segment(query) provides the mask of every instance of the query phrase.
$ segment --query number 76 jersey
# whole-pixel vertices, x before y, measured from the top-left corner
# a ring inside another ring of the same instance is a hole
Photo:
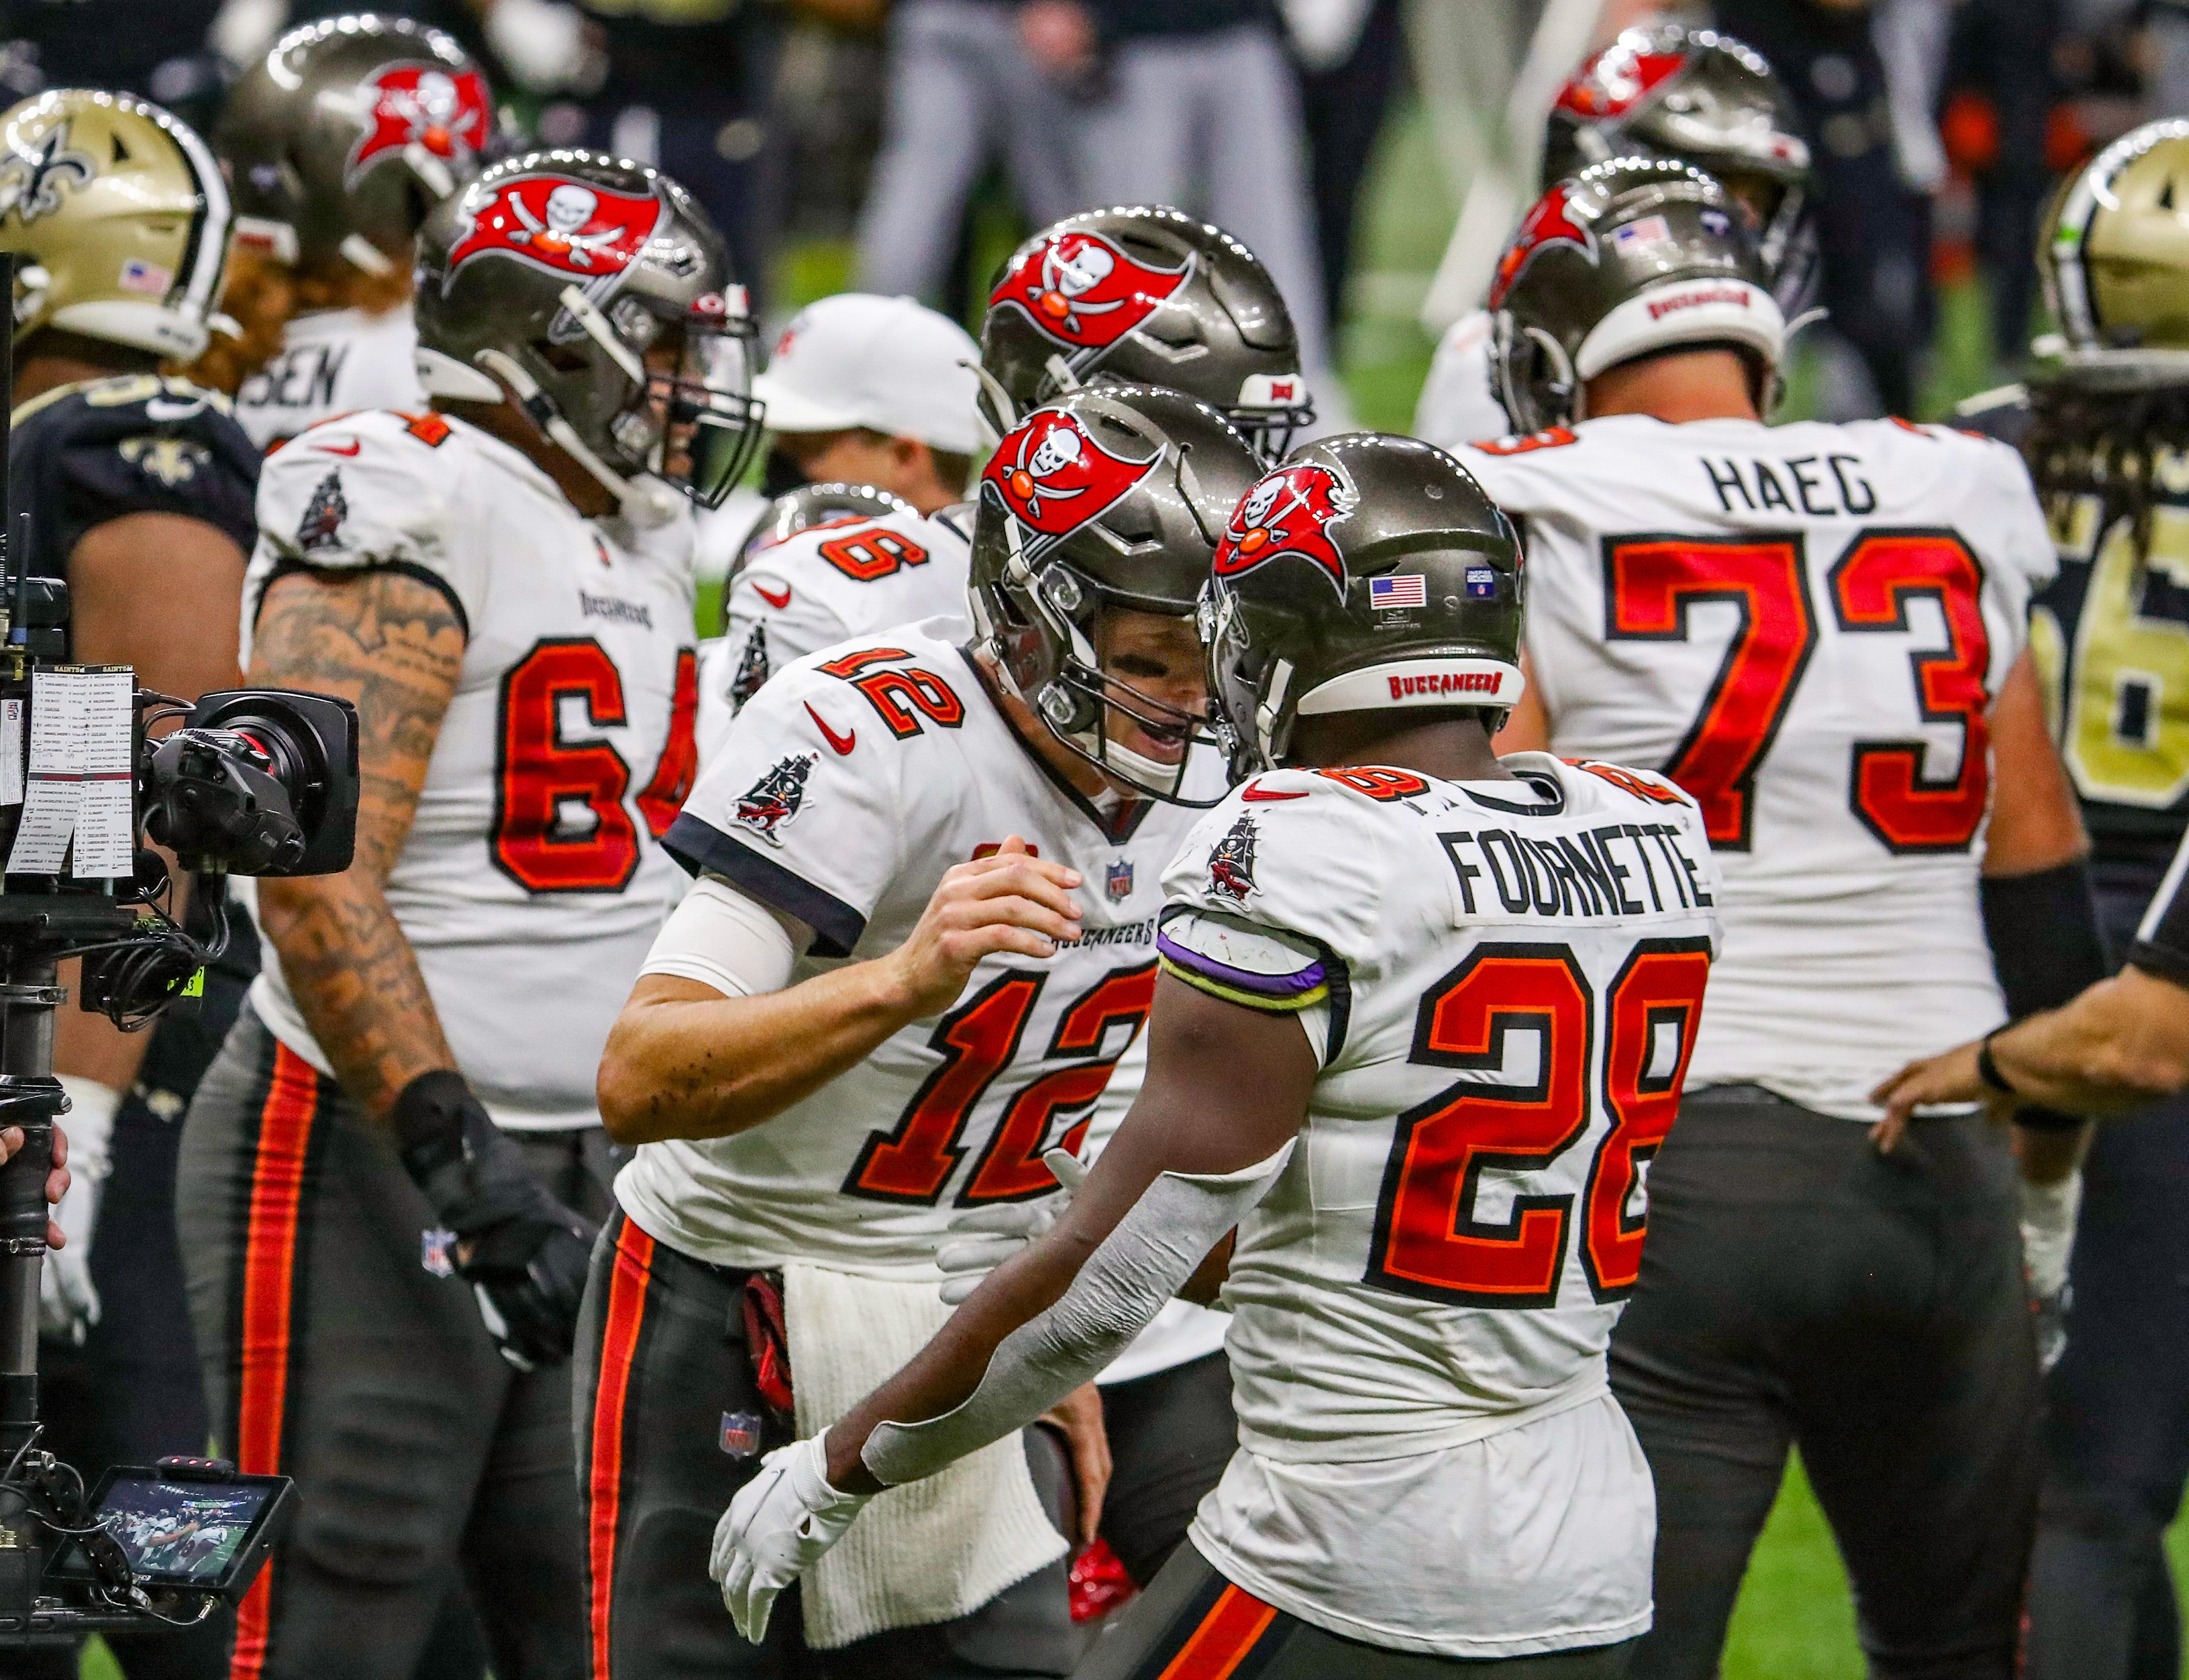
[[[1724,947],[1690,1083],[1756,1083],[1810,1108],[1852,1119],[1875,1118],[1866,1094],[1906,1061],[1981,1034],[2005,1015],[1979,914],[1978,875],[1991,792],[1989,709],[2024,645],[2029,598],[2056,570],[2056,553],[2020,458],[2004,445],[1964,433],[1892,421],[1778,427],[1727,419],[1677,425],[1625,415],[1457,452],[1526,535],[1527,653],[1555,751],[1657,769],[1694,796],[1726,879]]]

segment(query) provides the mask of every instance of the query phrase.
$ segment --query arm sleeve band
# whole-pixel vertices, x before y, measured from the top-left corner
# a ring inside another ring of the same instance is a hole
[[[2097,922],[2087,861],[2079,859],[2054,868],[2022,875],[1983,878],[1980,885],[1984,927],[2011,1020],[2062,1006],[2109,972]]]
[[[1052,1307],[1003,1338],[973,1394],[950,1412],[920,1423],[880,1423],[862,1448],[862,1462],[883,1482],[892,1485],[924,1478],[1027,1425],[1111,1363],[1175,1294],[1218,1242],[1255,1206],[1285,1168],[1294,1145],[1291,1141],[1263,1162],[1226,1175],[1161,1174],[1080,1270],[1066,1293]]]
[[[2186,834],[2148,906],[2126,959],[2130,964],[2157,976],[2189,986],[2189,834]]]
[[[669,918],[650,950],[641,973],[676,976],[709,986],[729,997],[756,996],[779,991],[788,983],[796,959],[790,937],[776,915],[766,907],[719,879],[705,875],[696,882]]]

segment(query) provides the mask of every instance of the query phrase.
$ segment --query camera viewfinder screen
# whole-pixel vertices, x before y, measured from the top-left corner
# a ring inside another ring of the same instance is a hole
[[[106,1491],[98,1516],[127,1553],[134,1572],[212,1588],[221,1581],[273,1491],[265,1485],[242,1485],[126,1479],[116,1480]]]

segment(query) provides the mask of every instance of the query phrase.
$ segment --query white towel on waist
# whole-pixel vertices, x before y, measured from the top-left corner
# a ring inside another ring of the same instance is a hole
[[[813,1649],[837,1649],[888,1628],[929,1625],[964,1615],[1069,1550],[1039,1503],[1020,1438],[1013,1434],[930,1478],[878,1495],[835,1547],[804,1578],[801,1591],[806,1643]],[[920,1350],[952,1314],[931,1282],[885,1281],[794,1262],[784,1265],[784,1309],[799,1432],[804,1437],[827,1428]]]

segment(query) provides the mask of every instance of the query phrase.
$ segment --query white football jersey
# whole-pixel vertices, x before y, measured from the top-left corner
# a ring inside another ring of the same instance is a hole
[[[1725,956],[1717,967],[1691,1083],[1756,1083],[1809,1108],[1855,1120],[1876,1118],[1867,1093],[1906,1061],[1979,1035],[2005,1016],[1979,912],[1978,880],[1990,789],[1988,708],[2024,644],[2028,598],[2055,571],[2056,552],[2020,458],[2005,445],[1949,429],[1891,421],[1775,427],[1729,418],[1677,425],[1619,416],[1455,453],[1524,530],[1528,653],[1556,750],[1658,769],[1697,797],[1727,877]]]
[[[1417,400],[1413,429],[1415,436],[1449,451],[1466,444],[1505,437],[1513,429],[1491,383],[1490,345],[1494,318],[1486,311],[1474,311],[1453,324],[1440,341]]]
[[[725,600],[725,634],[703,651],[701,736],[703,761],[710,761],[737,710],[772,673],[823,648],[936,617],[965,620],[973,508],[961,504],[925,518],[908,513],[872,518],[851,516],[812,526],[756,555],[731,581]]]
[[[283,348],[264,368],[245,381],[235,399],[235,417],[261,450],[268,450],[330,418],[374,408],[414,413],[426,412],[427,400],[416,368],[416,333],[411,308],[406,304],[376,315],[350,308],[298,315],[285,325]]]
[[[1434,1449],[1507,1427],[1511,1417],[1603,1384],[1605,1343],[1640,1262],[1643,1165],[1672,1121],[1717,935],[1718,873],[1694,802],[1657,778],[1524,753],[1504,761],[1522,779],[1454,784],[1376,766],[1270,772],[1247,783],[1198,823],[1166,874],[1161,959],[1182,980],[1252,1007],[1304,1010],[1321,1065],[1300,1144],[1277,1184],[1242,1226],[1225,1290],[1242,1443],[1281,1459],[1379,1458]]]
[[[460,1067],[499,1123],[540,1130],[597,1123],[595,1084],[603,1044],[659,930],[677,870],[659,844],[696,773],[693,586],[688,547],[655,539],[635,543],[619,524],[582,518],[529,458],[457,419],[371,410],[314,428],[268,459],[259,484],[257,542],[244,591],[245,657],[265,588],[286,571],[386,568],[411,574],[441,589],[466,626],[467,647],[457,691],[442,722],[410,834],[387,884],[387,901],[413,949]],[[290,995],[279,962],[269,961],[253,987],[252,1003],[275,1035],[323,1071],[330,1070]]]
[[[1198,812],[1144,800],[1106,815],[1065,785],[1016,738],[962,648],[963,624],[934,619],[812,654],[777,675],[744,707],[668,837],[672,853],[814,930],[789,983],[902,944],[949,867],[992,851],[1012,834],[1082,874],[1084,939],[1046,960],[995,956],[981,963],[951,1010],[902,1029],[859,1064],[766,1123],[730,1138],[643,1145],[615,1186],[625,1211],[656,1239],[712,1264],[768,1268],[795,1257],[869,1276],[936,1278],[932,1254],[947,1221],[964,1208],[1056,1193],[1043,1151],[1078,1145],[1094,1121],[1114,1124],[1111,1066],[1134,1046],[1152,998],[1161,872]],[[1223,784],[1213,754],[1196,773],[1212,796]]]

